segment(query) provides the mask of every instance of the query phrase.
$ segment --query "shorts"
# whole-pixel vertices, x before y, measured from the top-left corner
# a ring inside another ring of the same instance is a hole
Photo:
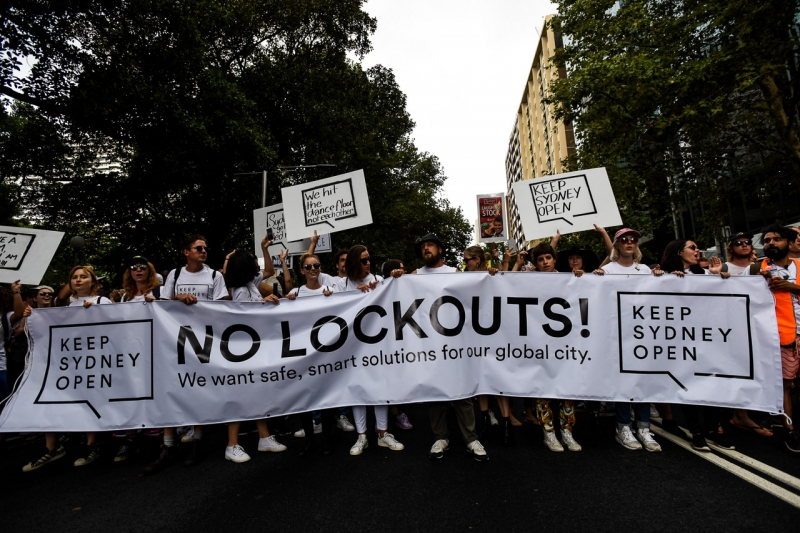
[[[786,380],[793,380],[797,378],[800,367],[800,357],[798,357],[798,339],[794,343],[781,347],[782,377]]]

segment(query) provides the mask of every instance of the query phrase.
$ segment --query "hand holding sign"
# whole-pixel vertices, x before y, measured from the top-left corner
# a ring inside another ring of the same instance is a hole
[[[595,225],[608,227],[622,224],[607,174],[604,168],[588,170],[526,180],[515,183],[513,187],[526,240],[530,240],[549,236],[559,230],[564,234],[593,229]]]

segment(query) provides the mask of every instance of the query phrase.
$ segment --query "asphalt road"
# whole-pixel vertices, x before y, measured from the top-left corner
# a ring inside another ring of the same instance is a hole
[[[469,457],[451,419],[451,448],[440,461],[427,458],[432,439],[425,405],[411,405],[406,409],[415,427],[410,432],[393,431],[407,449],[396,453],[377,446],[374,434],[370,434],[370,447],[358,458],[347,454],[356,434],[338,431],[338,444],[334,456],[294,457],[303,440],[282,436],[290,450],[283,453],[257,453],[255,433],[239,439],[253,460],[237,465],[224,460],[225,426],[207,428],[208,458],[193,468],[176,465],[154,476],[143,476],[143,468],[156,450],[158,439],[151,439],[138,456],[120,464],[112,461],[117,442],[106,440],[101,460],[84,468],[72,467],[79,435],[72,436],[68,457],[39,471],[23,474],[20,467],[37,453],[43,441],[14,438],[0,458],[0,518],[3,532],[30,531],[326,531],[337,530],[360,531],[636,531],[800,531],[800,479],[800,456],[785,452],[780,441],[735,431],[731,435],[738,451],[751,458],[735,460],[719,451],[710,453],[719,461],[741,467],[745,477],[752,477],[760,487],[659,435],[664,452],[627,451],[613,441],[613,418],[598,419],[581,412],[574,434],[585,450],[579,453],[551,453],[542,444],[540,428],[528,424],[517,429],[515,446],[503,447],[498,433],[483,439],[491,460],[480,464]]]

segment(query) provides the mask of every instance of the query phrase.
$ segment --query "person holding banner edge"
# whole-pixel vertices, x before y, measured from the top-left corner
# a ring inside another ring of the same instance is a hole
[[[659,268],[652,270],[645,265],[639,263],[643,256],[637,244],[641,235],[639,231],[628,228],[624,228],[616,231],[609,258],[610,262],[605,265],[594,270],[595,275],[647,275],[652,273],[655,277],[663,275],[664,271]],[[649,452],[661,452],[662,448],[654,439],[650,430],[650,403],[640,403],[633,404],[636,415],[636,430],[635,435],[631,429],[631,403],[618,401],[615,405],[617,424],[615,440],[626,449],[635,450],[644,449]]]
[[[208,248],[206,238],[198,234],[192,234],[185,238],[182,245],[182,252],[187,262],[186,266],[170,271],[161,290],[161,299],[180,301],[187,305],[194,305],[200,300],[219,300],[228,298],[228,294],[223,275],[205,265]],[[176,427],[164,428],[163,444],[158,459],[145,468],[145,475],[157,473],[177,460],[176,441]],[[184,466],[193,466],[203,459],[202,446],[203,426],[193,426],[193,435],[183,436],[191,445],[190,453],[184,462]]]
[[[431,426],[435,441],[429,452],[429,458],[434,459],[440,459],[449,448],[449,433],[446,416],[448,408],[453,406],[462,436],[467,446],[467,450],[475,460],[480,462],[488,460],[488,456],[476,433],[475,416],[471,397],[460,400],[437,402],[429,402],[428,407]],[[415,247],[418,256],[422,258],[426,265],[411,273],[424,275],[437,274],[446,274],[458,272],[456,268],[444,264],[443,256],[445,247],[439,238],[434,234],[428,234],[418,240]],[[392,277],[399,278],[404,274],[404,270],[396,269],[391,272]]]
[[[347,274],[347,278],[339,278],[333,292],[343,292],[351,290],[359,290],[364,293],[374,290],[383,278],[370,273],[371,259],[368,249],[363,245],[358,244],[351,247],[348,252],[345,265]],[[378,446],[388,448],[394,451],[404,450],[404,445],[397,441],[392,434],[388,432],[388,405],[374,405],[378,438]],[[350,448],[350,455],[361,455],[368,446],[368,442],[366,434],[367,428],[367,415],[366,406],[351,406],[358,436],[356,443]]]

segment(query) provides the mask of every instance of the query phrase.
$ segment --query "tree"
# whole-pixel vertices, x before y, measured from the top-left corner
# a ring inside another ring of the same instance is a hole
[[[86,154],[109,153],[124,164],[122,172],[105,176],[81,164],[59,170],[57,158],[50,174],[70,178],[69,184],[45,180],[23,190],[28,215],[66,232],[103,235],[102,250],[91,251],[90,258],[111,273],[119,270],[128,256],[139,252],[156,261],[159,267],[173,266],[183,259],[176,250],[183,235],[199,231],[209,239],[211,266],[220,266],[226,249],[252,246],[252,209],[260,206],[260,181],[236,173],[283,165],[336,163],[337,173],[364,168],[376,222],[372,226],[335,235],[338,243],[363,241],[385,256],[408,254],[413,216],[417,227],[451,234],[454,243],[468,240],[469,228],[461,213],[438,197],[445,178],[435,157],[418,152],[410,138],[414,125],[405,108],[405,98],[390,70],[379,66],[366,71],[350,56],[362,57],[369,49],[376,22],[361,9],[362,0],[247,0],[238,2],[134,0],[115,3],[83,0],[56,2],[18,2],[4,9],[0,92],[30,105],[26,120],[47,123],[60,133],[60,143]],[[283,175],[272,171],[268,203],[279,202],[278,186],[325,177],[312,172]],[[38,60],[27,77],[20,79],[14,69],[29,54]]]
[[[626,224],[656,234],[655,246],[659,246],[675,232],[692,233],[681,229],[685,214],[708,241],[715,235],[723,221],[732,225],[731,199],[742,193],[751,197],[760,187],[771,193],[760,195],[778,205],[783,198],[795,196],[800,172],[800,154],[798,140],[798,77],[785,75],[787,69],[796,69],[798,44],[795,18],[798,8],[797,0],[767,0],[763,2],[695,0],[664,1],[560,0],[559,15],[552,20],[553,29],[564,37],[564,47],[556,53],[554,65],[566,69],[567,76],[552,83],[550,97],[559,118],[574,122],[579,147],[570,168],[607,167]],[[793,211],[786,209],[777,217],[786,216]]]

